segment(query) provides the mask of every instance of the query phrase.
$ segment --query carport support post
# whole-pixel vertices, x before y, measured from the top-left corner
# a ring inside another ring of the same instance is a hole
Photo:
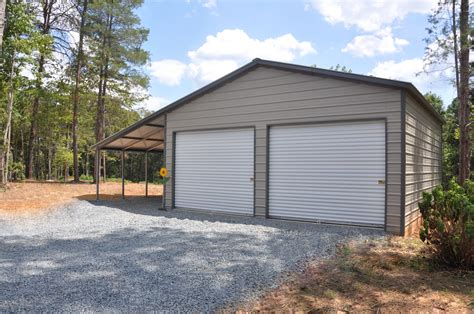
[[[100,173],[100,158],[99,160],[100,154],[100,149],[98,148],[96,148],[95,167],[95,172],[96,190],[96,200],[99,200],[99,191]]]
[[[145,159],[144,163],[145,171],[145,197],[148,197],[148,153],[146,150],[145,155]]]
[[[125,197],[125,189],[124,172],[124,156],[125,152],[126,151],[122,150],[121,155],[121,169],[122,187],[122,199],[126,198]]]

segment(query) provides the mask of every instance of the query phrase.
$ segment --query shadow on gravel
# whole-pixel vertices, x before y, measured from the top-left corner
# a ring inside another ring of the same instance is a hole
[[[86,200],[91,204],[97,206],[105,206],[138,215],[145,215],[155,217],[160,217],[191,220],[207,222],[217,222],[260,226],[271,227],[279,229],[289,230],[308,229],[308,225],[323,229],[336,230],[339,228],[354,230],[364,234],[368,234],[376,232],[384,232],[379,228],[365,228],[354,226],[331,224],[312,222],[307,222],[278,219],[269,219],[262,217],[240,215],[236,215],[221,213],[213,213],[202,211],[197,211],[177,209],[169,210],[160,210],[161,197],[148,197],[132,196],[125,199],[101,200]]]

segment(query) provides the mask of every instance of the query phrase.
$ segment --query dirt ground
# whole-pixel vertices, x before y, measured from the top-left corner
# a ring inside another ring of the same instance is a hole
[[[442,269],[434,266],[423,252],[424,246],[419,239],[394,237],[387,240],[374,241],[363,244],[347,244],[338,248],[337,254],[333,259],[317,263],[309,263],[303,273],[289,274],[279,287],[267,293],[258,301],[241,306],[253,312],[300,312],[323,313],[355,312],[360,313],[445,313],[474,313],[474,271],[459,271]]]
[[[48,182],[23,182],[21,183],[11,183],[5,191],[0,191],[0,215],[25,215],[41,213],[55,206],[72,201],[75,199],[88,200],[95,200],[96,196],[96,188],[95,184],[87,183],[74,184],[70,183]],[[122,189],[121,182],[109,182],[105,183],[101,182],[100,187],[100,199],[120,199]],[[125,193],[126,197],[145,196],[145,183],[126,183],[125,188]],[[158,196],[162,194],[162,185],[149,184],[149,196]]]

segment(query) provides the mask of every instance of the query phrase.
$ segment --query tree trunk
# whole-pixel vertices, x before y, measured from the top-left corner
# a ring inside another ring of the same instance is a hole
[[[3,36],[5,28],[6,20],[6,0],[0,0],[0,51],[2,46],[3,40]]]
[[[88,0],[83,0],[83,5],[81,15],[81,19],[79,33],[78,53],[77,57],[75,79],[75,84],[73,94],[73,112],[72,127],[73,149],[73,162],[74,182],[79,182],[80,178],[79,174],[78,155],[77,131],[78,127],[78,118],[79,96],[79,90],[81,79],[81,73],[83,62],[83,49],[84,29],[88,4]]]
[[[463,184],[465,180],[469,179],[470,175],[470,115],[469,92],[469,78],[470,74],[469,55],[470,46],[469,37],[469,0],[461,0],[460,21],[460,53],[459,57],[460,67],[460,85],[459,110],[458,115],[460,132],[459,151],[459,176],[458,180],[460,184]]]
[[[456,18],[457,20],[456,13],[456,1],[452,0],[452,23],[453,45],[454,52],[455,74],[455,80],[457,96],[458,100],[460,99],[460,84],[459,79],[460,75],[459,70],[459,55],[458,38],[457,27]]]
[[[52,147],[51,144],[48,148],[48,180],[52,180]]]
[[[110,14],[107,18],[107,31],[104,35],[102,43],[102,49],[103,53],[102,58],[102,62],[99,73],[99,87],[97,101],[97,110],[95,128],[96,142],[102,141],[105,137],[105,99],[107,87],[108,71],[108,66],[109,58],[108,54],[110,49],[111,42],[110,41],[110,32],[112,28],[112,22],[113,18]],[[100,160],[101,156],[96,154],[95,159],[95,165],[99,165],[101,164]],[[106,172],[105,165],[105,155],[104,157],[104,181],[105,179]],[[100,170],[99,175],[100,177]]]
[[[11,65],[10,70],[9,87],[7,97],[7,119],[4,131],[3,146],[2,152],[3,152],[2,156],[3,163],[2,172],[2,176],[0,179],[2,184],[7,184],[8,180],[8,171],[10,151],[11,129],[12,118],[13,104],[13,96],[14,88],[13,79],[14,71],[15,57],[14,56],[15,52],[13,52],[13,56]]]
[[[4,162],[5,158],[4,157],[4,153],[1,147],[0,149],[0,178],[3,178],[4,176],[4,169],[5,171]],[[2,182],[0,182],[0,187],[4,185],[6,185],[5,184],[2,179]]]
[[[26,173],[28,179],[32,179],[34,176],[34,166],[35,158],[34,160],[35,148],[35,141],[37,137],[37,126],[38,120],[37,118],[39,110],[39,95],[34,96],[32,112],[30,133],[28,145],[28,154],[27,175]],[[37,86],[37,90],[39,94],[40,87]],[[40,70],[42,67],[42,63],[40,63]],[[44,72],[41,69],[40,73]],[[45,59],[41,57],[41,59]]]
[[[24,143],[24,137],[23,128],[20,128],[20,139],[21,143],[20,144],[21,148],[20,155],[20,159],[23,163],[25,154],[24,149],[25,151],[24,146],[25,146]]]
[[[86,156],[85,161],[85,171],[86,177],[89,177],[89,153],[87,147],[85,150],[86,153],[85,158]]]
[[[106,152],[103,152],[103,180],[105,183],[107,179],[106,164]]]
[[[39,108],[40,100],[40,95],[42,87],[42,76],[44,71],[45,57],[44,53],[40,53],[38,61],[38,69],[35,90],[36,88],[36,94],[33,101],[33,106],[31,120],[31,125],[29,143],[29,150],[27,168],[26,174],[28,179],[32,179],[34,177],[35,151],[35,141],[37,137],[38,129],[37,131],[38,117]],[[41,33],[45,35],[49,34],[51,26],[51,18],[53,7],[57,0],[47,0],[42,2],[42,16],[43,20],[41,26]]]

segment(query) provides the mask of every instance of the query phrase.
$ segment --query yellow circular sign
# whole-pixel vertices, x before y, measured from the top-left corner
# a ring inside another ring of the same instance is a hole
[[[168,175],[168,171],[167,169],[163,167],[163,168],[160,169],[160,174],[162,177],[166,177]]]

